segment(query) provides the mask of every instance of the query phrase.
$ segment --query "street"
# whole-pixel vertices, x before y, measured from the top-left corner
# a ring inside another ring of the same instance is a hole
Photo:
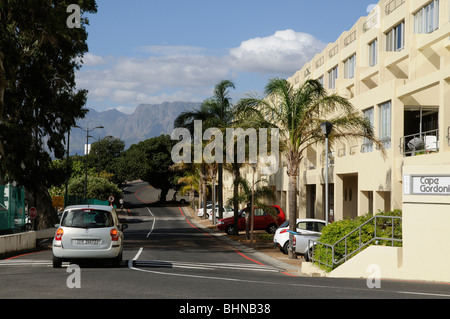
[[[5,299],[27,298],[36,299],[172,299],[174,307],[167,310],[176,312],[207,311],[207,308],[193,308],[186,303],[190,300],[196,300],[195,305],[216,305],[213,301],[202,303],[198,301],[216,299],[236,302],[241,300],[247,304],[252,301],[260,311],[276,310],[272,302],[281,308],[286,299],[363,299],[450,298],[450,285],[446,284],[382,280],[380,288],[368,288],[366,279],[340,279],[307,277],[297,273],[289,273],[268,259],[263,260],[250,250],[241,249],[199,227],[180,206],[158,207],[148,202],[156,200],[155,190],[144,183],[128,184],[125,190],[125,206],[129,207],[129,213],[125,211],[121,216],[129,226],[125,231],[125,243],[122,266],[117,268],[102,264],[85,263],[78,267],[64,263],[61,269],[52,268],[52,253],[50,249],[23,255],[0,261],[0,298]],[[224,306],[216,307],[211,314],[226,310]],[[243,308],[244,312],[252,309]]]

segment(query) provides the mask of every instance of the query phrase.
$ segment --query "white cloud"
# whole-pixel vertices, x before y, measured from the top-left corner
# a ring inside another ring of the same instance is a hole
[[[166,101],[201,101],[211,95],[213,86],[221,80],[228,79],[236,80],[242,72],[251,72],[268,75],[276,74],[286,76],[290,76],[326,46],[311,35],[291,30],[277,31],[274,35],[266,37],[250,39],[241,43],[239,47],[230,49],[227,55],[223,56],[208,55],[207,49],[187,46],[143,46],[136,49],[141,56],[129,57],[102,57],[89,53],[84,56],[84,66],[77,74],[77,88],[89,90],[89,103],[94,102],[101,105],[109,104],[110,108],[119,105],[122,110],[127,105],[134,107],[141,103],[160,103]],[[248,90],[257,89],[253,87]]]
[[[262,73],[278,73],[290,75],[299,69],[317,53],[324,49],[325,44],[309,34],[298,32],[291,30],[285,30],[283,31],[278,31],[273,35],[267,37],[250,39],[241,43],[239,47],[230,50],[230,55],[235,68],[248,71]]]
[[[171,56],[176,55],[182,55],[198,53],[205,51],[205,48],[192,46],[164,46],[161,45],[157,46],[144,46],[137,48],[137,51],[156,55],[160,55],[164,56],[171,55]]]
[[[101,65],[105,63],[106,63],[104,58],[100,56],[95,55],[91,53],[86,53],[82,59],[84,65],[86,66],[90,66]]]

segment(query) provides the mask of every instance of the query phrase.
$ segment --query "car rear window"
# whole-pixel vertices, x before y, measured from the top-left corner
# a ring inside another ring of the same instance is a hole
[[[78,210],[70,210],[65,213],[61,222],[61,226],[67,227],[84,228],[97,228],[110,227],[115,226],[110,211],[87,209],[80,209]]]

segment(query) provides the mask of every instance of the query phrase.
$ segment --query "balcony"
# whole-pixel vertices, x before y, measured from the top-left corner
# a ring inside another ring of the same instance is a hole
[[[412,156],[424,154],[435,153],[439,151],[439,129],[435,129],[430,131],[417,133],[415,134],[404,136],[400,139],[400,146],[403,156]]]

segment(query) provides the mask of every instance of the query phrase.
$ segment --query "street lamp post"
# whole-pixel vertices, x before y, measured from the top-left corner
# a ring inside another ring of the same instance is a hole
[[[331,132],[333,127],[332,123],[326,121],[321,124],[321,129],[323,133],[325,136],[325,159],[326,163],[325,168],[325,211],[326,218],[325,216],[326,225],[328,225],[329,219],[329,192],[328,185],[329,187],[328,174],[328,164],[329,166],[328,159],[329,155],[328,154],[328,137]]]
[[[251,236],[250,241],[253,245],[254,241],[254,205],[255,207],[254,200],[254,196],[255,178],[255,171],[257,167],[257,163],[252,163],[252,185],[251,204]]]
[[[85,185],[84,198],[87,199],[87,161],[88,153],[89,137],[89,133],[97,129],[101,129],[105,128],[102,126],[98,126],[92,129],[88,129],[90,128],[88,127],[85,129],[78,126],[74,126],[86,132],[86,144],[85,153],[86,151],[85,157],[86,155],[85,164]]]

